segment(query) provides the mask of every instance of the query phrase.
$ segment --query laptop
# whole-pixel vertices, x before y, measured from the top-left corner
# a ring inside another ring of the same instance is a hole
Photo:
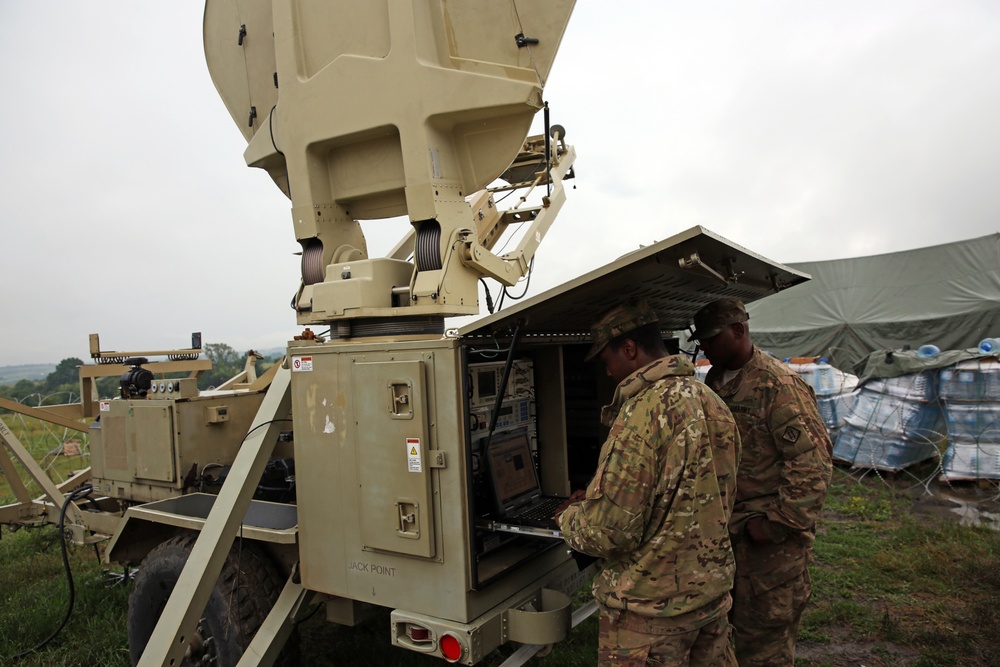
[[[493,438],[485,454],[487,471],[493,488],[495,503],[495,517],[490,527],[496,531],[563,539],[553,516],[557,507],[565,501],[563,497],[543,496],[533,461],[527,429],[519,429]]]

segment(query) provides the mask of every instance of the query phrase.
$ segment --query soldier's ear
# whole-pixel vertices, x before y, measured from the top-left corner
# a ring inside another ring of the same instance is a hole
[[[744,322],[738,322],[730,325],[732,328],[735,338],[739,339],[744,337],[747,332],[747,328]]]
[[[638,354],[638,347],[633,339],[625,338],[622,343],[622,350],[626,358],[630,361],[634,360]]]

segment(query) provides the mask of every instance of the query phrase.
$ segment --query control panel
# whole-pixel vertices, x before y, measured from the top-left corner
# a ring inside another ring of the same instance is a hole
[[[501,390],[501,384],[503,377],[504,362],[487,362],[468,365],[471,389],[470,408],[476,408],[495,405],[497,395]],[[503,402],[522,398],[526,399],[534,396],[534,387],[533,366],[531,361],[521,359],[513,362],[504,392]]]
[[[469,419],[474,465],[478,463],[476,456],[481,448],[481,442],[489,436],[490,425],[496,412],[496,421],[493,436],[518,428],[528,428],[534,442],[535,401],[533,364],[530,360],[522,359],[513,361],[505,389],[501,388],[504,362],[490,362],[469,364],[468,371],[470,380]],[[497,396],[503,390],[503,399],[497,407]]]

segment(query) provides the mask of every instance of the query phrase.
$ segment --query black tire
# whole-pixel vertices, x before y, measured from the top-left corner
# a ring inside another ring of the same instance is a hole
[[[254,543],[237,540],[230,552],[204,611],[196,633],[189,647],[189,653],[182,664],[186,666],[211,665],[218,667],[234,667],[276,601],[284,582],[272,561]],[[197,535],[181,535],[163,542],[149,553],[138,570],[129,599],[128,632],[130,655],[133,665],[137,664],[145,647],[190,554]]]

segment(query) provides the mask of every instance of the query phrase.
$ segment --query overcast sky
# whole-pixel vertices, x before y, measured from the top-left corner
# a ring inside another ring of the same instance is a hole
[[[1000,229],[1000,2],[955,0],[598,2],[578,2],[544,95],[578,153],[576,188],[538,253],[531,293],[556,285],[638,247],[698,224],[782,263],[876,254],[976,237]],[[215,92],[203,58],[201,5],[194,2],[4,0],[0,5],[0,128],[0,223],[3,229],[0,365],[56,362],[72,355],[88,361],[88,333],[100,333],[103,349],[127,351],[187,347],[193,330],[238,349],[279,347],[300,330],[288,305],[300,278],[288,201],[263,172],[244,166],[245,141]],[[397,222],[390,233],[369,233],[371,255],[384,254],[409,226]]]

